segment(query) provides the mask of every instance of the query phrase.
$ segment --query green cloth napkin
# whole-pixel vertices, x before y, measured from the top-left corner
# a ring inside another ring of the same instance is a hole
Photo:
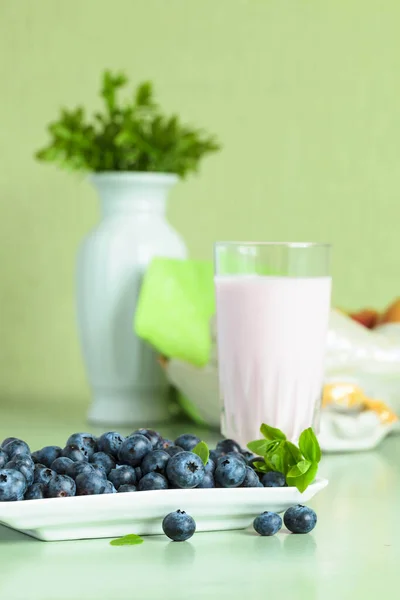
[[[204,366],[209,361],[211,345],[209,320],[215,313],[215,300],[212,263],[205,261],[154,258],[148,268],[143,279],[134,321],[134,329],[137,335],[148,342],[161,354],[167,357],[179,359],[197,366]]]

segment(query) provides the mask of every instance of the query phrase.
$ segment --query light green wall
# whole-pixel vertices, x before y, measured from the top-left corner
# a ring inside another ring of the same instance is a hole
[[[224,145],[223,153],[206,161],[200,175],[180,185],[172,194],[169,216],[173,224],[184,234],[193,257],[210,258],[212,242],[217,239],[245,239],[330,240],[335,244],[334,301],[350,308],[368,304],[382,306],[400,292],[399,270],[400,170],[400,44],[399,39],[400,3],[396,0],[112,0],[0,0],[0,398],[84,401],[88,395],[74,324],[74,263],[77,244],[97,219],[96,198],[88,183],[33,162],[32,152],[47,140],[43,129],[62,104],[69,106],[81,102],[95,108],[99,74],[105,68],[124,69],[135,82],[152,78],[166,108],[180,111],[188,120],[217,132]]]

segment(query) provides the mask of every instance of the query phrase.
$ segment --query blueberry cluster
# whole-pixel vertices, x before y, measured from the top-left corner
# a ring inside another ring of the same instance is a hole
[[[283,520],[286,527],[290,532],[297,534],[303,534],[308,533],[313,530],[317,522],[317,518],[316,513],[310,508],[302,505],[298,505],[289,508],[285,513]],[[274,536],[282,527],[282,518],[276,513],[266,511],[256,517],[253,523],[253,526],[256,532],[263,536]]]
[[[193,518],[184,511],[178,510],[167,515],[162,522],[162,527],[165,535],[174,541],[185,541],[193,536],[196,529],[196,524]],[[290,532],[297,534],[306,534],[313,530],[317,522],[317,518],[316,513],[310,508],[302,505],[298,505],[290,508],[285,512],[283,520],[285,525]],[[259,515],[254,519],[253,526],[256,532],[262,536],[274,536],[282,527],[282,517],[276,513],[265,511]]]
[[[258,487],[281,487],[287,485],[283,474],[274,472],[258,475],[252,466],[255,460],[263,460],[240,448],[235,441],[226,439],[219,442],[205,465],[200,457],[192,451],[201,440],[193,434],[183,434],[174,441],[163,438],[158,432],[148,429],[139,429],[126,437],[116,432],[107,432],[97,438],[89,433],[75,433],[69,437],[64,448],[56,446],[48,446],[32,453],[27,443],[17,438],[8,438],[2,442],[0,449],[0,501],[11,501],[61,497],[153,490],[163,490],[171,488]]]
[[[162,527],[165,535],[174,541],[185,541],[192,537],[196,529],[196,524],[193,518],[184,511],[178,510],[167,515],[162,522]],[[289,508],[284,515],[284,523],[288,530],[296,534],[303,534],[308,533],[313,530],[317,522],[317,518],[316,514],[311,508],[300,505]],[[254,519],[253,526],[256,532],[262,536],[274,536],[282,527],[282,517],[276,513],[265,511],[259,515]]]

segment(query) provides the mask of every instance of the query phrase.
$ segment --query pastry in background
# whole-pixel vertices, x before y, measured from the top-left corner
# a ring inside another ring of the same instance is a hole
[[[379,317],[379,313],[375,309],[371,309],[367,308],[359,311],[355,313],[350,313],[350,317],[354,320],[363,325],[369,329],[373,329],[377,325]]]
[[[398,298],[393,302],[392,302],[383,314],[379,318],[377,324],[382,325],[380,324],[395,323],[400,323],[400,298]]]
[[[395,299],[382,314],[375,309],[371,308],[365,308],[356,312],[348,313],[352,319],[369,329],[373,329],[377,326],[392,323],[400,323],[400,298]],[[345,312],[344,310],[339,312]]]
[[[364,411],[366,410],[374,412],[379,418],[382,424],[395,423],[398,419],[397,415],[382,401],[370,398],[366,396],[360,386],[352,383],[344,382],[336,382],[325,385],[323,392],[323,396],[322,407],[330,407],[342,411]]]

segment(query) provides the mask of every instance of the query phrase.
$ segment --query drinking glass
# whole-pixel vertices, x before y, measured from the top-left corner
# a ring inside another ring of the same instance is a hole
[[[260,437],[259,429],[262,422],[281,429],[291,441],[296,442],[304,429],[311,426],[318,431],[331,292],[330,259],[330,245],[317,243],[235,242],[216,242],[215,247],[215,279],[217,314],[217,331],[220,391],[222,405],[222,432],[226,437],[235,439],[244,446],[250,441]]]

